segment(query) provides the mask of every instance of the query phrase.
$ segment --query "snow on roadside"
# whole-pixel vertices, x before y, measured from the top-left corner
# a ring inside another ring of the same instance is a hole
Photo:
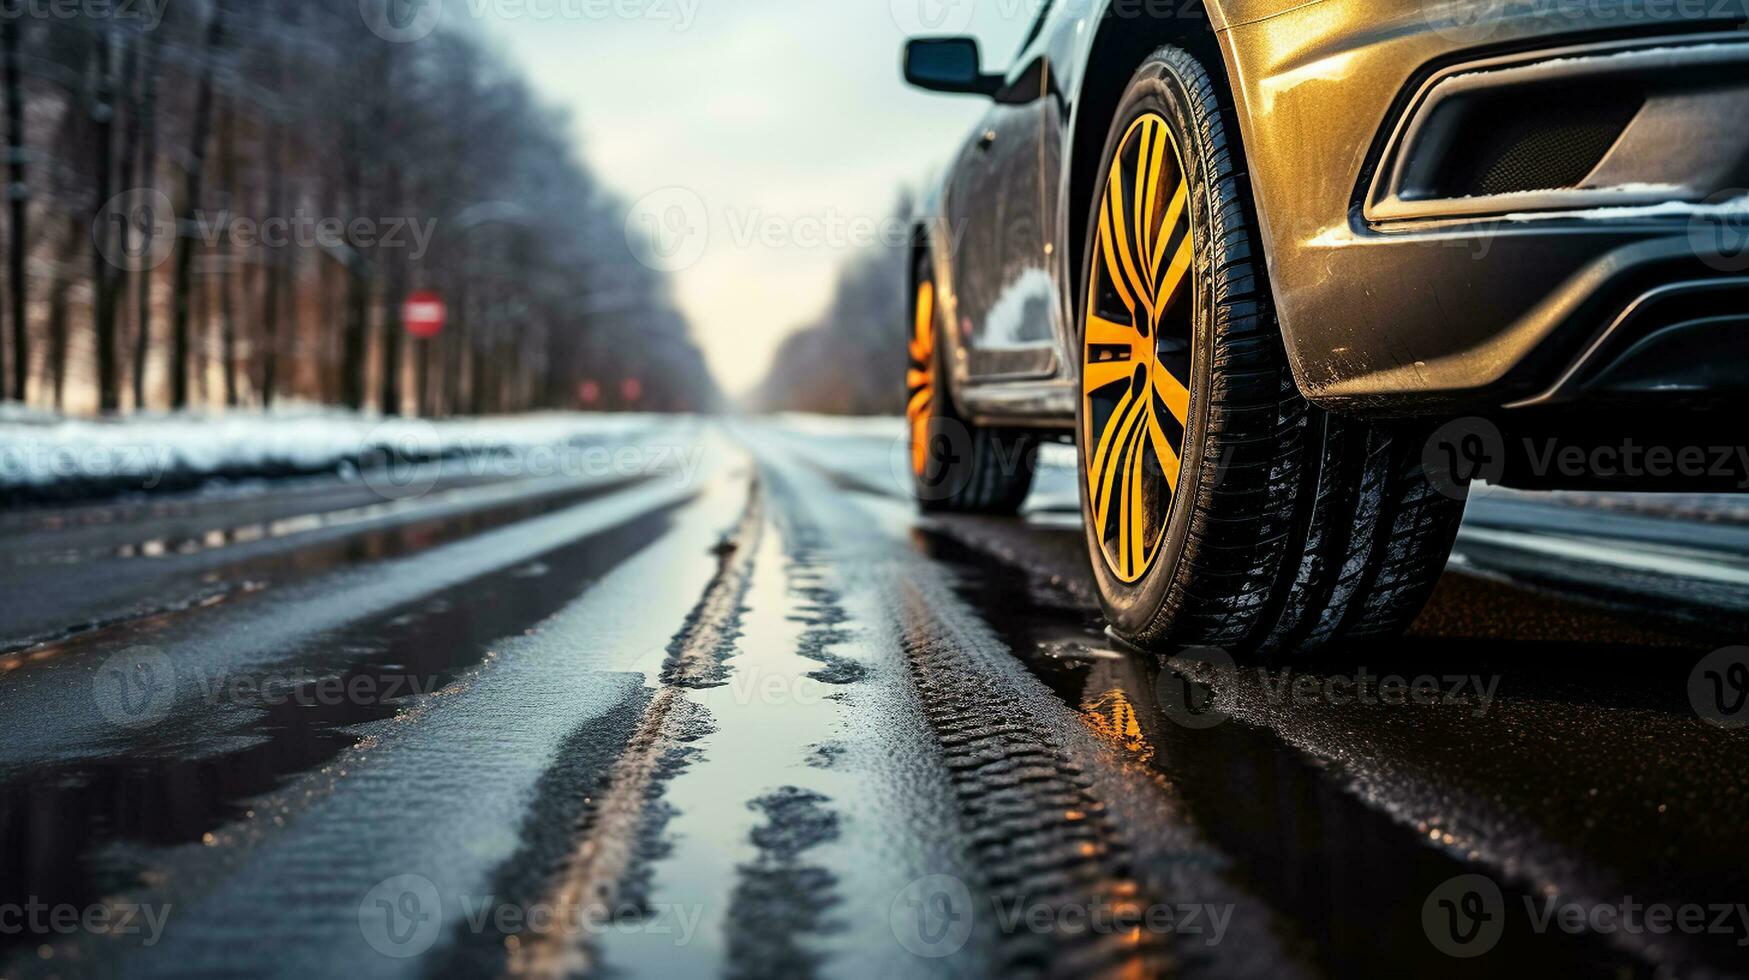
[[[0,501],[84,498],[122,492],[189,488],[211,480],[301,475],[357,469],[389,456],[406,459],[447,459],[540,447],[599,442],[651,427],[657,415],[559,413],[435,421],[385,418],[318,409],[219,415],[149,413],[116,420],[67,419],[9,406],[0,415]]]

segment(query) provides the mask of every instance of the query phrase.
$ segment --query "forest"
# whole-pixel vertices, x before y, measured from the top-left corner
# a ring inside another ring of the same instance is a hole
[[[625,207],[581,164],[568,118],[542,104],[525,81],[465,26],[405,44],[368,28],[355,0],[0,0],[0,63],[7,191],[0,230],[0,400],[74,414],[266,408],[295,402],[393,414],[476,415],[568,408],[691,411],[714,409],[720,397],[662,274],[636,262],[626,240]],[[411,337],[401,319],[407,297],[440,296],[448,321],[433,339]]]

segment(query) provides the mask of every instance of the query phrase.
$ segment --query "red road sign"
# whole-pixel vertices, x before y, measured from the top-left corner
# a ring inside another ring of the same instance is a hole
[[[438,293],[428,290],[412,292],[405,300],[403,314],[405,329],[414,337],[420,339],[430,339],[440,334],[446,324],[447,310],[445,302]]]

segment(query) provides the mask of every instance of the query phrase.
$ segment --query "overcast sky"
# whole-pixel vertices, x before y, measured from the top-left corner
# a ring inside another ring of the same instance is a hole
[[[634,227],[657,221],[662,262],[673,267],[677,294],[721,384],[736,395],[761,379],[779,340],[825,309],[836,269],[889,213],[901,184],[917,185],[941,167],[984,110],[980,100],[914,92],[900,82],[901,21],[916,26],[919,16],[943,16],[948,30],[962,25],[985,40],[987,70],[1005,69],[1038,0],[459,0],[444,16],[478,18],[549,102],[571,112],[579,152],[602,179],[631,203],[655,194],[633,217]]]

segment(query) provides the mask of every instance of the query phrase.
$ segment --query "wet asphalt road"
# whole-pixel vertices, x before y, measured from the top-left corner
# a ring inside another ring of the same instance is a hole
[[[918,518],[896,479],[892,423],[676,421],[617,436],[644,463],[607,472],[530,477],[444,466],[428,493],[408,494],[374,480],[314,478],[131,501],[0,513],[0,976],[962,976],[1152,974],[1199,976],[1749,975],[1749,727],[1747,653],[1714,653],[1749,640],[1749,523],[1659,514],[1634,501],[1480,496],[1434,602],[1407,640],[1259,670],[1201,651],[1163,661],[1119,650],[1104,636],[1087,576],[1069,455],[1053,450],[1023,519]]]

